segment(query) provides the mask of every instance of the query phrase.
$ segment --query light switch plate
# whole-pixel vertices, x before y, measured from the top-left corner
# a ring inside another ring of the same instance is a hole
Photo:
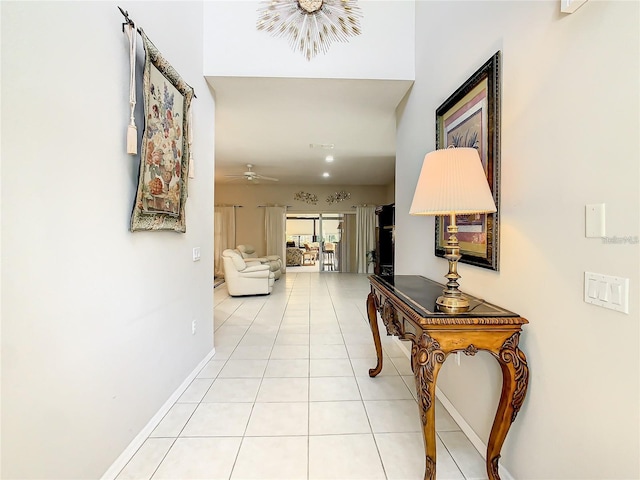
[[[585,208],[585,236],[588,238],[601,238],[606,235],[605,228],[605,204],[588,204]]]
[[[589,272],[585,272],[584,277],[584,301],[591,304],[618,311],[628,314],[629,278],[611,276]]]
[[[200,260],[200,255],[201,255],[200,251],[200,247],[194,247],[193,250],[193,261],[195,262]]]

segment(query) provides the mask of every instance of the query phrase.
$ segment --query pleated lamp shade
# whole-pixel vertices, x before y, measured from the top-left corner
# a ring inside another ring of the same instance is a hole
[[[496,212],[496,208],[477,149],[471,148],[447,148],[428,153],[425,157],[409,213],[413,215],[438,215],[484,213]]]

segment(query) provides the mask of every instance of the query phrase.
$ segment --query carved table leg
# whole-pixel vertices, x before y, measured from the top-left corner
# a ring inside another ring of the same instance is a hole
[[[523,403],[527,390],[529,373],[526,358],[523,352],[518,347],[519,331],[505,341],[497,355],[494,353],[500,364],[503,377],[503,382],[501,396],[490,435],[487,451],[487,471],[489,480],[499,480],[498,465],[501,449],[509,429]]]
[[[418,338],[413,340],[412,351],[412,366],[415,376],[420,414],[423,427],[423,435],[425,450],[425,480],[436,480],[436,444],[435,421],[435,401],[436,379],[440,368],[446,357],[438,342],[432,338],[425,332]]]
[[[383,365],[382,357],[383,357],[377,318],[377,301],[373,292],[370,292],[367,298],[367,313],[373,337],[377,358],[377,364],[375,368],[369,370],[369,377],[375,377],[381,372]]]

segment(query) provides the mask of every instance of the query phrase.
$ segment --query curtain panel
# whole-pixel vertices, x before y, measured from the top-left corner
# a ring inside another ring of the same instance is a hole
[[[356,260],[358,273],[371,273],[373,265],[368,263],[368,259],[370,252],[375,251],[375,227],[376,223],[375,206],[356,206]]]
[[[282,260],[284,269],[286,264],[286,235],[285,231],[286,227],[286,207],[265,207],[265,223],[266,245],[266,255],[278,255]]]
[[[222,257],[222,252],[226,249],[231,249],[235,248],[236,227],[235,222],[235,207],[232,206],[228,207],[214,207],[214,277],[223,277],[224,273]]]

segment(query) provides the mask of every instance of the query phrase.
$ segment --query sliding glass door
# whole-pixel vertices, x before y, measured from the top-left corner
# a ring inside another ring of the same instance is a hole
[[[321,258],[320,270],[324,271],[339,272],[340,270],[341,232],[343,214],[339,214],[321,213],[320,218]]]
[[[346,224],[345,218],[352,215],[347,215],[335,213],[294,214],[289,212],[286,223],[287,261],[289,266],[304,266],[306,271],[338,272],[349,271],[350,246],[343,241],[348,238],[343,230]]]

